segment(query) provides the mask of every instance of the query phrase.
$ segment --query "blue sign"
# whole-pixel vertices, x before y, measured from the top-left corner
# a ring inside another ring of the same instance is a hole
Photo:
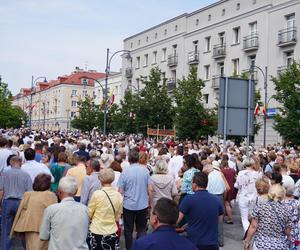
[[[267,108],[267,117],[274,117],[277,113],[277,109],[275,108]]]

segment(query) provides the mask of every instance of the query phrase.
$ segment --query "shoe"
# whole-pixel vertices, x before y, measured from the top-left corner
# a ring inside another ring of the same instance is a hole
[[[224,247],[224,244],[219,244],[219,247]]]

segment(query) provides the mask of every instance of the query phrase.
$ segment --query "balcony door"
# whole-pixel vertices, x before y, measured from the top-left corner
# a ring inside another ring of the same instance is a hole
[[[294,15],[290,15],[286,17],[287,21],[287,37],[288,41],[291,41],[295,39],[295,34],[294,29],[296,25],[295,24],[295,15],[293,14]]]

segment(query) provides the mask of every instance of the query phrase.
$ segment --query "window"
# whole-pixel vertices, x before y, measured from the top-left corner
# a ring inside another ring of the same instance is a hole
[[[209,14],[208,17],[208,21],[211,21],[211,14]]]
[[[164,35],[167,35],[167,29],[164,30]]]
[[[252,0],[252,3],[255,4],[256,4],[257,1],[256,0]]]
[[[294,51],[290,51],[285,53],[286,59],[286,64],[287,68],[290,68],[294,61]]]
[[[166,72],[161,72],[161,80],[164,81],[165,81],[166,77]]]
[[[72,101],[71,104],[72,107],[76,107],[77,106],[77,102],[76,101]]]
[[[139,39],[138,41],[138,45],[140,45],[141,41]]]
[[[148,66],[148,54],[145,54],[144,57],[144,67]]]
[[[200,25],[199,24],[199,19],[196,19],[196,26]]]
[[[140,79],[138,78],[136,78],[136,83],[137,89],[139,89]]]
[[[287,27],[289,29],[293,29],[296,25],[295,14],[291,14],[287,16],[286,15]]]
[[[240,10],[240,3],[237,3],[236,8],[236,10]]]
[[[206,65],[204,66],[205,72],[205,80],[208,80],[210,77],[210,65]]]
[[[177,44],[173,44],[175,45],[172,45],[173,53],[175,56],[177,53]]]
[[[178,25],[175,25],[175,31],[179,30],[178,29]]]
[[[222,47],[225,43],[225,32],[221,32],[223,33],[219,33],[220,46],[221,45]]]
[[[233,28],[233,44],[239,44],[240,42],[240,27],[235,27],[237,28]]]
[[[155,33],[155,39],[157,39],[158,35],[159,34]]]
[[[211,43],[210,45],[211,37],[206,37],[205,40],[205,52],[209,52],[211,48]]]
[[[218,72],[220,76],[224,76],[224,62],[220,62],[219,64],[218,62]]]
[[[233,59],[232,61],[233,71],[232,75],[234,76],[238,76],[239,74],[239,59]]]
[[[88,85],[88,80],[86,78],[82,78],[81,80],[81,84],[84,85]]]
[[[254,23],[250,23],[249,26],[250,31],[250,35],[256,35],[257,33],[257,22],[252,22]]]
[[[194,41],[193,40],[194,52],[194,53],[198,53],[198,40]]]
[[[146,40],[147,43],[149,41],[149,37],[147,35]]]
[[[157,51],[154,51],[153,53],[153,57],[152,64],[156,64],[157,62]]]
[[[76,116],[76,112],[72,111],[71,114],[71,116],[72,118]]]
[[[222,9],[222,16],[225,16],[226,10],[224,9]]]
[[[166,61],[166,56],[167,50],[168,49],[164,48],[162,50],[162,61]]]
[[[205,105],[206,104],[208,104],[209,98],[209,94],[204,94],[203,97]]]
[[[256,59],[256,55],[252,55],[248,57],[249,67],[250,68],[254,66],[255,66],[256,62],[255,64]]]
[[[88,95],[87,90],[83,90],[82,93],[83,97],[89,96]]]
[[[176,80],[176,70],[172,70],[171,73],[171,78],[175,80]]]
[[[140,67],[140,57],[136,57],[136,69],[139,69]]]
[[[131,42],[130,47],[131,49],[133,46],[133,42]]]
[[[72,90],[72,94],[71,95],[72,97],[77,95],[77,90]]]

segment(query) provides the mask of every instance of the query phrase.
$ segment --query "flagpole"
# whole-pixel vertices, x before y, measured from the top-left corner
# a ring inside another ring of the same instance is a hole
[[[267,123],[266,125],[267,117],[267,95],[268,97],[267,88],[268,87],[267,78],[268,74],[267,76],[268,69],[266,65],[265,69],[264,82],[265,97],[264,95],[265,98],[264,103],[265,101],[264,106],[265,106],[264,123],[264,132],[263,143],[265,149],[266,147],[266,127]]]

